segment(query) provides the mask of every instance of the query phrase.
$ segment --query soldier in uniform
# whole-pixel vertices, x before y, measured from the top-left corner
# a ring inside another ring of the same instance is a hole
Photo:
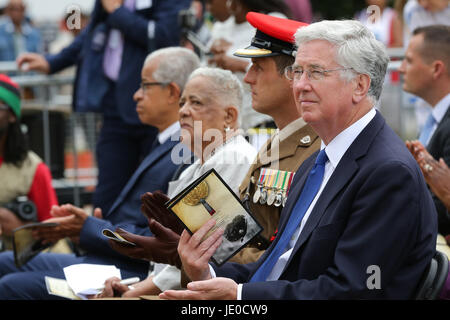
[[[294,41],[294,35],[298,28],[307,24],[296,21],[274,17],[258,13],[250,12],[247,16],[247,21],[257,29],[249,47],[237,51],[233,54],[240,57],[247,57],[252,59],[252,64],[244,79],[251,87],[252,93],[252,107],[257,111],[271,116],[278,127],[277,131],[260,149],[256,159],[240,186],[239,190],[241,199],[264,229],[259,236],[247,247],[234,256],[231,261],[242,263],[248,263],[256,261],[262,254],[267,247],[277,228],[281,211],[288,193],[289,182],[303,161],[319,149],[321,140],[311,127],[305,123],[296,107],[290,81],[284,75],[284,69],[294,63],[296,53]],[[281,194],[281,200],[277,201],[271,194]]]

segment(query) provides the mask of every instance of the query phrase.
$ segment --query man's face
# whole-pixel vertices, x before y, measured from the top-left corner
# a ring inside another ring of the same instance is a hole
[[[244,78],[244,81],[250,85],[252,94],[252,106],[255,111],[269,115],[277,111],[280,105],[284,105],[293,99],[291,81],[289,80],[278,72],[274,59],[270,57],[262,57],[260,58],[252,58],[252,64]]]
[[[404,79],[403,90],[422,97],[426,92],[432,82],[431,76],[432,70],[431,66],[426,63],[422,57],[420,50],[423,44],[423,35],[419,34],[412,37],[407,49],[399,71],[403,74]]]
[[[14,24],[20,24],[24,20],[25,14],[25,6],[21,0],[12,0],[8,5],[6,8],[6,12]]]
[[[299,80],[293,80],[293,86],[294,96],[297,107],[301,113],[304,120],[312,125],[316,128],[335,128],[344,127],[351,117],[353,103],[352,98],[354,86],[351,81],[346,81],[342,79],[338,71],[328,72],[323,74],[323,78],[317,80],[309,79],[306,72],[303,73]],[[318,71],[331,70],[342,68],[335,60],[335,48],[329,42],[321,40],[313,40],[300,46],[298,50],[294,66],[305,71]]]
[[[165,86],[156,83],[158,83],[152,76],[158,65],[158,59],[153,59],[146,63],[143,68],[141,74],[141,87],[134,95],[134,99],[137,103],[136,111],[142,123],[157,126],[159,121],[169,109],[168,105],[169,89]]]

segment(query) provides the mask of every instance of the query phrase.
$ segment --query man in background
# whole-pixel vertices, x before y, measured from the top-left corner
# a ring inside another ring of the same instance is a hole
[[[399,70],[404,76],[403,90],[418,96],[428,103],[432,108],[419,137],[419,141],[406,142],[408,147],[419,162],[421,149],[425,147],[432,157],[438,161],[442,158],[446,164],[450,166],[450,26],[440,25],[434,25],[416,29],[408,46],[405,57]],[[433,197],[438,215],[438,231],[444,236],[450,234],[450,219],[443,203],[433,193]],[[427,165],[426,169],[431,170]]]
[[[157,128],[140,123],[135,109],[136,105],[132,97],[139,87],[141,70],[145,57],[151,52],[160,48],[179,45],[180,37],[180,29],[178,25],[178,12],[189,7],[190,0],[159,0],[147,1],[125,0],[97,0],[92,13],[90,23],[72,43],[57,54],[44,56],[30,53],[20,56],[17,61],[19,67],[26,70],[34,70],[49,74],[53,74],[70,66],[77,65],[77,71],[73,99],[74,110],[78,112],[95,112],[103,114],[102,125],[96,148],[96,156],[98,171],[98,180],[93,199],[93,205],[107,212],[141,161],[148,153],[157,133]]]
[[[41,35],[38,29],[34,27],[30,21],[25,17],[26,8],[25,3],[21,0],[10,0],[5,9],[5,15],[0,24],[0,61],[15,61],[20,54],[27,52],[41,53],[42,51]]]

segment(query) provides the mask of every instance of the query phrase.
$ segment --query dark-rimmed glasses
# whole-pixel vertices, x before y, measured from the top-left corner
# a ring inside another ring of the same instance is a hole
[[[158,86],[156,85],[164,86],[168,85],[168,83],[162,82],[142,82],[140,83],[140,87],[144,93],[145,91],[146,93],[146,89],[151,86]]]
[[[339,71],[352,69],[354,68],[340,68],[325,70],[317,69],[303,70],[302,68],[293,66],[289,66],[285,68],[285,77],[290,80],[299,81],[304,73],[306,73],[306,75],[309,80],[318,81],[323,79],[327,73],[329,73],[335,71]]]

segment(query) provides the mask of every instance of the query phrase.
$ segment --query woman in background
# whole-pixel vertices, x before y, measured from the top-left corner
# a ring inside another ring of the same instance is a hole
[[[58,204],[55,191],[52,186],[52,177],[49,168],[33,151],[29,150],[25,134],[22,132],[20,119],[21,115],[20,96],[19,86],[6,75],[0,74],[0,233],[6,242],[6,248],[10,247],[9,240],[4,237],[11,237],[14,229],[29,222],[12,210],[8,204],[12,203],[19,197],[26,197],[36,205],[36,213],[35,217],[29,216],[30,220],[37,221],[42,221],[51,217],[50,212],[51,207]]]

